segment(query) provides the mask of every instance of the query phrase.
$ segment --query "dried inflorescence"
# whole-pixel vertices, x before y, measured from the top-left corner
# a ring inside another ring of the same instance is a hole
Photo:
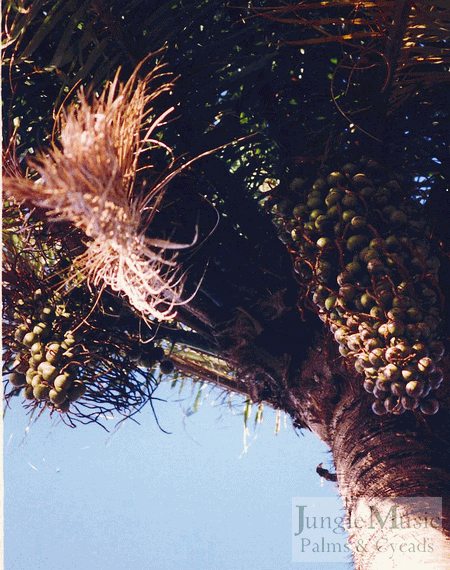
[[[174,108],[169,109],[155,119],[151,118],[152,111],[151,102],[162,93],[171,89],[174,84],[167,82],[150,92],[148,83],[156,77],[162,77],[161,68],[159,66],[143,80],[137,78],[138,68],[126,84],[120,84],[118,75],[99,97],[89,102],[82,90],[79,95],[79,103],[61,114],[59,143],[30,163],[41,177],[35,181],[17,175],[4,178],[5,193],[17,202],[29,202],[48,211],[48,215],[55,220],[67,220],[83,231],[89,239],[85,253],[77,258],[75,266],[94,286],[109,286],[115,291],[125,293],[133,307],[143,314],[161,320],[173,318],[183,289],[183,276],[176,261],[176,251],[189,246],[147,237],[146,231],[170,181],[182,169],[173,167],[164,178],[150,173],[152,165],[149,153],[161,147],[171,156],[170,149],[153,136],[155,129],[162,125]],[[152,181],[144,193],[136,188],[137,174],[142,174],[144,168]],[[142,166],[144,155],[146,163]]]

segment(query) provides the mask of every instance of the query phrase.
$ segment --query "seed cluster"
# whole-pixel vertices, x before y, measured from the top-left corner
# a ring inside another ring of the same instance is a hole
[[[56,314],[55,307],[48,303],[42,303],[42,289],[37,289],[33,295],[33,304],[27,304],[22,300],[18,300],[19,318],[28,313],[28,317],[16,328],[14,337],[20,349],[15,358],[8,380],[14,387],[23,387],[22,393],[26,400],[43,400],[62,412],[67,412],[71,404],[83,396],[86,390],[86,385],[81,379],[77,379],[81,364],[76,359],[76,339],[69,330],[62,334],[56,331],[54,325]],[[72,315],[64,312],[64,308],[58,307],[58,316],[69,320]]]
[[[377,415],[420,409],[423,414],[435,414],[440,407],[434,393],[442,384],[443,372],[437,365],[445,352],[439,337],[441,318],[441,294],[438,285],[439,258],[435,255],[427,235],[426,223],[420,215],[420,208],[404,195],[402,178],[390,175],[376,161],[363,159],[357,164],[347,164],[337,171],[323,169],[310,188],[305,180],[295,179],[291,185],[291,196],[277,202],[272,210],[281,240],[286,243],[294,259],[294,268],[301,282],[307,285],[308,296],[322,321],[327,324],[339,346],[339,351],[363,377],[364,389],[375,397],[372,408]]]
[[[85,394],[88,384],[90,389],[89,400],[98,398],[100,392],[105,398],[105,384],[97,381],[108,371],[108,367],[121,366],[123,355],[116,361],[111,359],[117,347],[117,340],[113,344],[112,351],[108,352],[106,331],[95,325],[88,335],[79,328],[76,338],[71,330],[80,318],[77,309],[70,311],[62,298],[56,297],[47,298],[40,288],[16,302],[13,322],[19,323],[14,330],[14,340],[11,344],[13,359],[7,379],[14,388],[22,388],[21,392],[25,400],[43,403],[48,406],[61,412],[70,412],[70,405]],[[152,340],[143,341],[139,338],[127,338],[128,374],[133,369],[143,368],[149,371],[159,364],[159,369],[162,374],[171,374],[174,370],[174,363],[161,346],[156,346]],[[120,391],[120,383],[124,381],[114,376],[109,378],[110,386],[116,396]]]
[[[163,374],[169,374],[173,372],[175,367],[172,360],[167,356],[164,350],[161,346],[155,346],[154,341],[146,341],[148,342],[138,344],[129,354],[130,358],[140,367],[151,369],[155,367],[159,363],[160,372]]]

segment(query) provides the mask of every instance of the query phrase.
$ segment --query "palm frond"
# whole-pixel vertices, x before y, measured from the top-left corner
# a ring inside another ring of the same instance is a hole
[[[342,0],[329,2],[301,2],[295,5],[287,5],[264,8],[253,8],[251,13],[287,25],[296,25],[300,30],[299,37],[291,40],[281,39],[278,45],[296,45],[300,46],[339,43],[343,48],[344,59],[355,53],[364,61],[368,53],[378,53],[386,69],[383,90],[389,84],[391,88],[389,103],[389,109],[394,110],[414,92],[450,82],[450,48],[448,44],[450,37],[450,11],[446,2],[436,2],[428,0],[414,3],[409,0],[388,0],[373,2],[362,2]],[[355,63],[353,67],[354,71],[362,69]]]
[[[390,107],[395,108],[399,105],[418,89],[423,90],[450,82],[450,9],[439,9],[434,1],[411,4],[409,16],[407,20],[393,76],[392,93],[390,99]]]
[[[171,354],[171,358],[176,366],[177,371],[181,372],[184,377],[188,377],[195,381],[200,381],[207,382],[228,391],[248,396],[248,386],[243,382],[237,379],[230,365],[226,360],[209,355],[198,350],[193,350],[188,347],[180,346],[178,351]]]

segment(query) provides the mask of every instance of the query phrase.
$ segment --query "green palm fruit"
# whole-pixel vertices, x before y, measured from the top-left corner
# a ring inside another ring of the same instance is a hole
[[[347,249],[351,252],[354,252],[361,251],[365,245],[366,245],[368,240],[367,236],[366,236],[362,234],[357,234],[352,236],[347,240],[346,245]]]
[[[320,208],[323,204],[323,202],[321,198],[316,196],[311,196],[308,200],[306,204],[307,207],[312,210],[315,211],[322,213],[322,211],[317,209]]]
[[[370,338],[364,342],[364,350],[368,353],[375,349],[376,348],[380,348],[384,346],[382,341],[378,338]]]
[[[310,229],[312,231],[316,229],[315,222],[317,219],[318,218],[323,215],[323,210],[316,208],[318,209],[314,209],[310,214],[309,217],[310,222],[312,222]]]
[[[33,395],[35,399],[39,400],[44,399],[48,399],[48,394],[49,396],[50,389],[49,385],[45,384],[37,384],[33,389]]]
[[[54,317],[55,313],[55,309],[52,307],[44,307],[40,315],[40,320],[46,323],[48,323],[52,321]]]
[[[315,273],[318,280],[318,281],[326,283],[329,279],[332,271],[332,267],[331,263],[322,259],[319,260],[315,268]]]
[[[330,191],[325,199],[325,202],[326,206],[330,207],[337,204],[340,200],[342,196],[342,192],[336,189],[334,189]]]
[[[16,341],[22,343],[25,336],[29,331],[28,327],[26,325],[22,324],[17,327],[17,328],[15,332],[14,337]]]
[[[35,290],[33,294],[33,299],[36,301],[42,299],[43,295],[43,292],[41,288],[39,288]]]
[[[375,386],[375,382],[373,380],[366,378],[364,381],[363,386],[365,391],[372,394],[374,390]]]
[[[344,223],[349,223],[353,220],[352,219],[356,217],[356,212],[352,209],[345,209],[342,213],[342,219]],[[339,228],[341,227],[339,226],[338,226]]]
[[[67,391],[71,386],[73,382],[73,377],[67,372],[63,372],[63,373],[55,377],[54,382],[54,387],[56,390],[63,391]]]
[[[398,382],[392,382],[390,386],[390,390],[392,394],[399,397],[405,394],[406,390],[406,385],[402,382],[396,381]]]
[[[31,355],[37,354],[42,352],[43,350],[43,345],[40,341],[36,342],[30,347],[30,351]]]
[[[316,244],[318,248],[323,249],[331,247],[333,245],[333,241],[330,238],[326,237],[322,237],[317,240]]]
[[[367,222],[365,217],[361,216],[354,216],[351,220],[351,225],[354,230],[362,230],[367,227]]]
[[[343,173],[339,171],[334,171],[336,172],[331,172],[327,177],[326,181],[329,186],[333,186],[337,185],[342,181],[343,181],[345,177],[344,173]]]
[[[429,328],[431,333],[434,333],[438,328],[440,323],[439,320],[431,315],[426,315],[423,320],[424,324]]]
[[[30,347],[36,342],[37,338],[37,336],[32,332],[27,332],[23,337],[23,338],[22,342],[25,346]]]
[[[320,318],[330,330],[339,346],[340,355],[353,364],[362,378],[363,388],[375,397],[374,412],[381,415],[387,413],[399,414],[409,410],[419,410],[423,413],[437,412],[433,392],[442,384],[442,371],[436,367],[445,350],[439,338],[442,316],[439,301],[441,296],[437,283],[440,264],[439,253],[427,237],[428,231],[420,205],[409,200],[410,190],[401,179],[391,175],[375,161],[368,159],[355,164],[349,163],[339,170],[320,175],[300,200],[285,211],[277,209],[274,222],[281,232],[289,233],[289,246],[298,278],[305,283]],[[296,225],[291,227],[290,213],[294,209]],[[294,227],[298,230],[292,240],[290,234]]]
[[[20,356],[16,356],[15,360],[13,362],[12,369],[14,372],[21,373],[26,373],[26,372],[28,368],[28,364],[24,358],[23,360]]]
[[[353,335],[348,335],[346,339],[346,345],[349,350],[354,352],[358,352],[361,348],[361,342],[360,335],[356,334],[351,334]]]
[[[40,363],[44,361],[45,360],[45,356],[43,352],[39,352],[31,356],[28,363],[29,363],[29,367],[33,369],[37,369]]]
[[[372,297],[372,295],[368,293],[364,293],[360,298],[360,302],[363,308],[363,309],[367,310],[371,308],[375,304],[376,300]]]
[[[346,347],[341,345],[339,345],[338,350],[341,355],[341,356],[345,357],[348,356],[351,351]]]
[[[388,205],[383,208],[382,211],[384,215],[385,216],[389,217],[392,213],[397,211],[397,209],[394,205],[390,204],[392,205]]]
[[[32,381],[35,375],[39,374],[36,369],[29,368],[26,373],[25,376],[25,377],[27,384],[32,384]]]
[[[18,387],[24,386],[26,383],[26,377],[24,374],[17,372],[13,372],[9,374],[8,380],[13,386]]]
[[[60,404],[55,405],[55,408],[62,413],[66,413],[69,411],[70,407],[70,401],[67,399],[66,399]]]
[[[353,210],[357,209],[360,205],[361,204],[360,200],[358,196],[354,194],[347,194],[342,198],[341,202],[344,207]]]
[[[370,247],[366,247],[361,250],[361,251],[359,255],[360,260],[364,262],[364,263],[368,263],[373,259],[377,259],[380,257],[380,253],[375,249],[371,249]]]
[[[321,232],[325,232],[332,225],[332,221],[328,214],[322,214],[317,217],[315,221],[315,228]]]
[[[343,174],[354,175],[358,170],[358,166],[352,163],[347,163],[341,168],[341,172],[345,173]]]
[[[294,228],[291,232],[291,238],[294,242],[298,242],[301,241],[302,237],[302,229],[300,228]]]
[[[358,173],[353,176],[352,181],[355,186],[360,187],[367,186],[371,186],[372,183],[370,179],[363,173]]]
[[[421,401],[419,408],[421,412],[425,414],[426,415],[433,415],[437,413],[439,409],[439,402],[435,399],[433,398],[432,398]]]
[[[401,368],[395,364],[391,363],[387,364],[383,370],[383,373],[386,378],[392,381],[395,381],[399,379],[401,375]],[[387,356],[385,352],[385,357],[387,360]]]
[[[76,341],[73,335],[65,333],[64,339],[61,343],[61,347],[64,351],[65,350],[72,348],[76,343]]]
[[[366,186],[368,187],[364,187],[359,190],[359,196],[363,199],[361,200],[366,201],[368,200],[372,197],[375,192],[375,188],[370,186]]]
[[[384,401],[384,406],[387,412],[393,413],[395,409],[398,404],[398,400],[397,397],[393,396],[388,396]]]
[[[405,395],[401,396],[401,403],[405,410],[414,410],[418,407],[420,402],[419,399],[405,394]]]
[[[377,368],[381,368],[382,366],[386,364],[385,355],[385,351],[384,349],[380,347],[381,348],[376,348],[371,351],[368,356],[371,365]]]
[[[327,183],[325,179],[321,178],[317,178],[312,187],[313,190],[323,190],[327,187]]]
[[[38,371],[42,376],[45,381],[50,382],[51,382],[57,377],[58,373],[58,369],[50,363],[46,361],[40,363],[38,367]]]
[[[428,357],[430,353],[429,349],[426,344],[420,342],[413,344],[412,347],[411,347],[415,357],[419,359],[423,358],[424,357]]]
[[[423,357],[418,361],[417,366],[419,372],[423,373],[428,375],[429,374],[435,371],[435,365],[433,361],[430,357]]]
[[[38,324],[33,327],[33,333],[38,336],[41,340],[45,340],[50,335],[51,329],[50,325],[48,323],[40,322]]]
[[[406,213],[400,210],[395,210],[390,214],[389,219],[391,224],[403,225],[406,224],[406,223],[408,219]]]
[[[387,379],[385,378],[383,374],[379,374],[376,379],[376,388],[381,391],[387,393],[390,391],[391,386],[391,382]],[[377,369],[375,368],[374,367],[375,372],[373,373],[375,374]]]
[[[405,319],[405,310],[399,307],[393,307],[393,308],[388,311],[387,311],[386,315],[390,322],[391,321],[404,321]]]
[[[45,381],[40,373],[37,373],[32,377],[30,385],[34,388],[35,387],[39,384],[41,384]]]
[[[24,387],[22,393],[23,397],[27,400],[32,400],[34,399],[33,388],[32,386],[28,385]]]
[[[336,330],[334,334],[334,339],[340,344],[345,344],[348,337],[350,333],[350,329],[346,327],[341,327]]]
[[[431,390],[435,390],[439,389],[442,383],[443,379],[443,373],[441,369],[436,367],[433,373],[428,374],[427,378]]]
[[[65,391],[52,388],[49,392],[48,397],[49,395],[49,400],[54,404],[61,404],[65,401],[67,397],[67,393]]]
[[[444,354],[444,346],[442,342],[438,340],[433,340],[428,343],[428,346],[430,353],[436,363]]]
[[[372,410],[375,414],[380,416],[384,415],[388,412],[385,407],[383,401],[380,399],[376,399],[372,404]]]
[[[69,402],[73,402],[77,400],[81,397],[83,396],[86,391],[86,387],[84,383],[80,381],[75,381],[70,389],[67,393],[67,397]]]
[[[172,373],[174,369],[174,365],[172,361],[169,359],[165,359],[160,362],[160,369],[162,374],[168,374]]]
[[[419,378],[419,374],[418,369],[411,365],[409,365],[402,368],[401,373],[402,379],[406,382],[414,381],[418,379]]]
[[[424,381],[418,379],[414,379],[407,382],[405,386],[405,391],[407,395],[415,397],[420,397],[423,393],[425,388],[425,384]]]
[[[293,215],[297,220],[301,221],[308,209],[306,205],[304,204],[298,204],[293,210]]]
[[[48,344],[47,343],[45,357],[47,361],[48,362],[52,364],[56,364],[61,360],[62,354],[61,346],[59,343],[53,342]]]

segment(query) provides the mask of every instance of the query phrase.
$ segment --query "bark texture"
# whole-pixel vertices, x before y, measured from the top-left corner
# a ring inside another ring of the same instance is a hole
[[[361,570],[376,568],[421,568],[425,565],[441,570],[450,567],[450,452],[449,373],[448,362],[442,364],[447,380],[439,391],[441,409],[434,417],[410,412],[399,415],[377,416],[372,412],[370,398],[358,385],[357,379],[348,377],[344,369],[337,375],[336,361],[328,351],[323,350],[319,353],[313,354],[302,372],[303,384],[308,376],[315,378],[317,389],[304,399],[299,393],[296,401],[299,415],[304,423],[331,447],[335,464],[338,488],[347,514],[347,523],[356,569]],[[416,498],[425,498],[417,503]],[[436,498],[437,502],[426,498]]]

